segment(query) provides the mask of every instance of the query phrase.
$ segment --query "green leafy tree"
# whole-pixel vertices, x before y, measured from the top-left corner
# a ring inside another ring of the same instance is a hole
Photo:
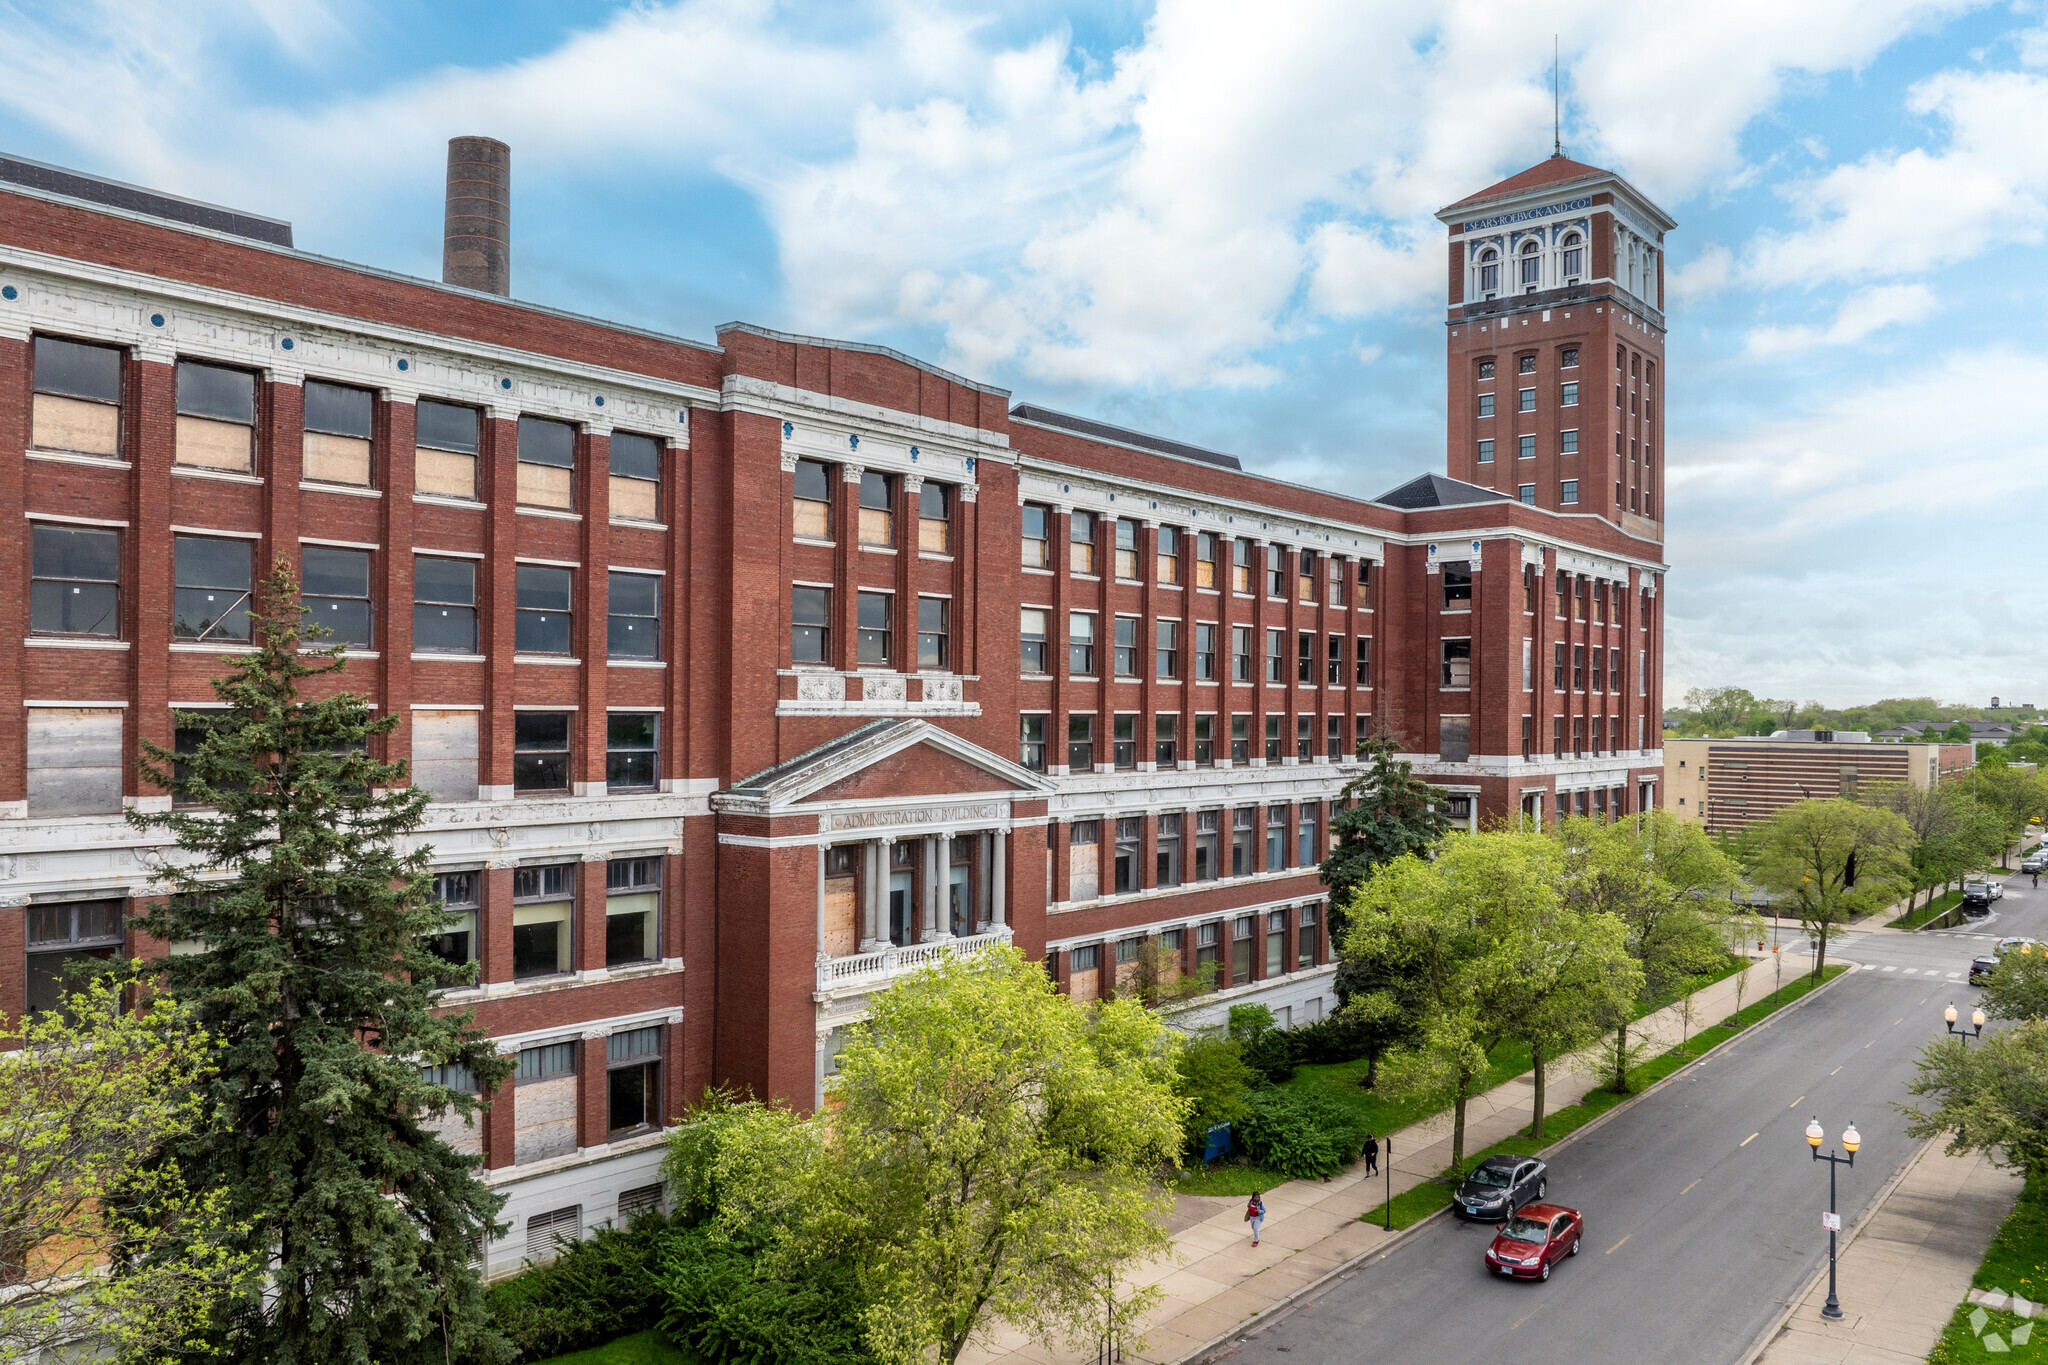
[[[1415,1044],[1420,1020],[1425,1017],[1427,1001],[1418,983],[1423,979],[1415,966],[1416,945],[1406,937],[1374,934],[1363,937],[1348,934],[1337,942],[1339,965],[1333,982],[1359,1049],[1368,1065],[1362,1088],[1375,1089],[1380,1061],[1391,1049]],[[1352,914],[1378,912],[1358,911],[1354,898]]]
[[[1801,801],[1782,809],[1765,822],[1752,877],[1779,897],[1778,905],[1791,908],[1814,943],[1812,978],[1818,984],[1824,967],[1828,942],[1851,920],[1893,904],[1912,883],[1912,832],[1905,820],[1893,812],[1839,799]]]
[[[1940,738],[1943,742],[1954,743],[1971,743],[1972,736],[1971,727],[1966,721],[1958,720],[1950,724],[1943,732]]]
[[[1217,1123],[1240,1123],[1247,1115],[1246,1092],[1261,1079],[1245,1061],[1238,1045],[1227,1038],[1199,1037],[1189,1039],[1177,1056],[1175,1091],[1188,1105],[1184,1129],[1183,1151],[1199,1156],[1208,1127]]]
[[[1953,1155],[1977,1150],[1988,1154],[1995,1163],[2024,1171],[2030,1180],[2048,1176],[2048,1020],[2034,1019],[1966,1045],[1959,1039],[1943,1038],[1924,1047],[1916,1078],[1906,1087],[1915,1100],[1895,1105],[1908,1119],[1906,1133],[1915,1138],[1948,1137],[1946,1150]]]
[[[99,1342],[121,1360],[154,1361],[207,1353],[205,1334],[213,1304],[251,1282],[256,1261],[225,1211],[224,1190],[189,1188],[176,1170],[148,1164],[154,1143],[190,1135],[201,1121],[199,1092],[212,1078],[211,1041],[185,1010],[161,995],[132,1010],[123,1007],[124,983],[110,976],[79,984],[63,1011],[32,1013],[0,1028],[5,1085],[0,1087],[0,1359],[30,1361],[82,1340]],[[175,1245],[177,1255],[151,1254]]]
[[[1736,687],[1690,688],[1685,697],[1686,709],[1695,714],[1701,727],[1709,734],[1732,734],[1748,724],[1752,714],[1758,710],[1757,700],[1747,689]]]
[[[2041,817],[2048,804],[2048,776],[2039,771],[2008,766],[1981,766],[1970,774],[1969,785],[1977,799],[1998,820],[1999,840],[1997,850],[2000,866],[2005,866],[2009,845],[2019,840],[2029,823]]]
[[[729,1126],[710,1186],[723,1224],[773,1229],[763,1270],[772,1276],[835,1261],[853,1269],[866,1349],[887,1362],[955,1361],[976,1332],[999,1320],[1049,1344],[1057,1338],[1092,1342],[1108,1331],[1135,1347],[1135,1320],[1158,1298],[1158,1289],[1119,1283],[1128,1270],[1171,1246],[1159,1219],[1166,1205],[1153,1176],[1178,1156],[1189,1102],[1176,1093],[1178,1036],[1134,1000],[1083,1007],[1056,992],[1040,968],[1008,949],[993,949],[969,961],[948,960],[871,998],[869,1018],[842,1050],[829,1111],[809,1120],[753,1116]]]
[[[1408,853],[1376,869],[1356,894],[1346,951],[1361,957],[1401,957],[1415,972],[1404,992],[1382,999],[1373,991],[1346,1002],[1346,1010],[1412,1010],[1413,1046],[1386,1058],[1381,1086],[1392,1094],[1421,1094],[1453,1108],[1452,1166],[1463,1165],[1467,1102],[1489,1066],[1488,1052],[1513,1033],[1515,1018],[1508,1000],[1495,988],[1513,972],[1516,951],[1533,918],[1555,906],[1556,891],[1535,848],[1542,840],[1506,831],[1448,836],[1431,861]]]
[[[1395,738],[1383,735],[1361,740],[1357,751],[1367,770],[1346,784],[1339,800],[1354,803],[1337,812],[1330,823],[1334,846],[1319,868],[1320,879],[1332,889],[1331,905],[1340,911],[1351,903],[1355,890],[1378,868],[1404,855],[1421,853],[1437,844],[1451,827],[1443,809],[1449,793],[1412,776],[1412,764],[1398,758],[1399,746]],[[1332,940],[1343,940],[1342,923],[1331,924]]]
[[[2023,944],[2005,954],[1984,988],[1980,999],[1988,1017],[2015,1020],[2048,1020],[2048,950],[2037,944]]]
[[[1547,1063],[1598,1038],[1617,1018],[1624,1018],[1642,989],[1643,971],[1628,950],[1626,925],[1619,917],[1583,908],[1561,894],[1536,906],[1509,946],[1509,952],[1493,959],[1490,965],[1501,973],[1487,988],[1498,996],[1507,1015],[1507,1034],[1527,1042],[1531,1048],[1533,1093],[1531,1137],[1544,1138]],[[1562,868],[1554,843],[1540,834],[1519,836],[1535,843],[1533,864],[1554,883]]]
[[[1552,834],[1562,848],[1563,894],[1575,909],[1612,915],[1622,923],[1627,951],[1642,975],[1639,998],[1662,999],[1677,993],[1690,979],[1711,969],[1726,958],[1713,915],[1743,888],[1739,867],[1724,849],[1697,826],[1657,809],[1630,821],[1609,824],[1577,817],[1560,822]],[[1609,1087],[1620,1094],[1628,1091],[1630,1063],[1638,1050],[1631,1045],[1632,1009],[1623,1009],[1606,1021],[1613,1031]]]
[[[279,561],[252,616],[260,646],[212,684],[225,710],[178,719],[207,727],[196,753],[177,755],[144,741],[141,771],[178,800],[172,812],[130,814],[139,829],[169,831],[178,847],[158,873],[173,894],[142,917],[137,927],[156,941],[200,946],[152,963],[170,995],[188,1004],[216,1046],[195,1124],[160,1141],[153,1163],[193,1190],[225,1190],[228,1215],[247,1231],[228,1248],[268,1259],[266,1281],[224,1304],[208,1327],[208,1341],[237,1359],[287,1365],[487,1358],[503,1350],[482,1312],[482,1284],[471,1259],[503,1200],[474,1177],[480,1159],[454,1151],[431,1125],[450,1111],[469,1118],[480,1105],[471,1093],[430,1080],[425,1068],[464,1069],[488,1093],[512,1068],[466,1015],[437,1014],[435,990],[474,981],[475,966],[446,963],[427,944],[445,925],[424,846],[402,854],[397,843],[420,826],[428,796],[405,786],[406,766],[378,761],[368,750],[398,723],[327,681],[346,667],[338,649],[301,654],[301,601],[288,564]],[[145,1261],[158,1266],[187,1253],[176,1229]],[[321,699],[307,700],[301,687],[317,679]]]
[[[1152,1008],[1191,999],[1214,990],[1219,966],[1214,962],[1203,962],[1194,973],[1183,970],[1180,952],[1154,938],[1140,944],[1134,962],[1118,966],[1118,983],[1104,993],[1105,999],[1134,999]]]
[[[1919,888],[1928,890],[1930,903],[1935,889],[1978,867],[1995,852],[2003,838],[2003,827],[1995,813],[1987,809],[1965,785],[1944,781],[1922,789],[1909,783],[1888,783],[1871,786],[1860,798],[1866,804],[1899,814],[1914,836],[1909,856],[1915,892],[1908,897],[1909,910]]]

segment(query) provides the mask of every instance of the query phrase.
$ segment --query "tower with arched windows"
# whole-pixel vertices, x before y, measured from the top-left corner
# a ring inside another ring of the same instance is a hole
[[[1449,231],[1447,473],[1547,509],[1603,517],[1634,535],[1661,542],[1664,511],[1664,237],[1676,221],[1617,174],[1557,155],[1438,212]]]

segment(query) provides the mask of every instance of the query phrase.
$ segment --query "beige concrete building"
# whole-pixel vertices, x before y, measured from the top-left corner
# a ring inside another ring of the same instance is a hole
[[[1974,765],[1974,749],[1967,744],[1873,742],[1865,732],[1816,730],[1777,731],[1773,736],[1724,739],[1664,739],[1664,807],[1712,831],[1742,829],[1799,800],[1851,796],[1872,783],[1909,782],[1920,789],[1967,771]]]

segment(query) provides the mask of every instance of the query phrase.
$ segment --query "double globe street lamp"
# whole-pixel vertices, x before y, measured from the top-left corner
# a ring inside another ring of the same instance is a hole
[[[1829,1289],[1826,1302],[1821,1311],[1823,1318],[1838,1319],[1843,1317],[1836,1290],[1836,1251],[1840,1222],[1836,1207],[1836,1168],[1841,1165],[1853,1166],[1856,1153],[1861,1145],[1860,1135],[1852,1120],[1841,1134],[1841,1147],[1847,1155],[1823,1154],[1820,1149],[1826,1139],[1816,1115],[1804,1131],[1813,1159],[1830,1163],[1830,1189],[1828,1210],[1824,1222],[1829,1234]]]
[[[1974,1038],[1981,1040],[1981,1034],[1986,1021],[1986,1015],[1981,1007],[1974,1008],[1971,1014],[1971,1028],[1966,1030],[1958,1027],[1958,1012],[1954,1004],[1950,1003],[1944,1011],[1944,1017],[1949,1035],[1961,1038],[1965,1046]]]

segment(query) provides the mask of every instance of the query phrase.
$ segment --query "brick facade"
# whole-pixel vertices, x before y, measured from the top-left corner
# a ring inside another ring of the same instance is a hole
[[[893,977],[957,943],[1013,942],[1073,990],[1115,989],[1119,940],[1177,934],[1185,970],[1216,955],[1223,1003],[1267,998],[1304,1020],[1334,1006],[1327,908],[1314,870],[1362,734],[1391,733],[1472,824],[1502,813],[1640,809],[1660,772],[1661,550],[1648,518],[1500,499],[1463,485],[1366,501],[1268,479],[1166,443],[1012,406],[1007,393],[884,349],[730,326],[710,345],[646,333],[66,199],[0,185],[0,514],[32,527],[99,527],[119,536],[119,623],[91,635],[32,620],[29,538],[0,538],[0,871],[0,1012],[19,1013],[31,988],[23,906],[143,896],[148,879],[118,807],[52,815],[38,711],[118,727],[123,804],[162,805],[132,770],[138,739],[173,742],[172,707],[203,703],[234,642],[176,639],[180,536],[251,545],[257,567],[319,547],[368,555],[371,639],[351,657],[346,684],[403,719],[386,752],[465,790],[429,808],[436,869],[476,873],[478,988],[449,998],[530,1062],[576,1070],[573,1154],[521,1163],[517,1087],[485,1119],[478,1145],[516,1220],[574,1203],[601,1222],[618,1190],[648,1182],[659,1134],[607,1126],[608,1037],[659,1025],[663,1117],[715,1083],[816,1104],[841,1031]],[[38,337],[116,347],[122,355],[118,450],[58,449],[35,432]],[[178,364],[194,360],[256,374],[252,467],[232,473],[179,461]],[[309,381],[372,393],[369,483],[320,482],[302,464]],[[474,497],[431,491],[422,403],[476,413]],[[442,619],[420,570],[474,565],[475,650],[437,648],[415,634]],[[566,508],[520,451],[522,417],[573,426]],[[1470,482],[1459,374],[1474,355],[1453,236],[1451,473]],[[660,486],[628,516],[610,502],[620,441],[639,436],[658,449]],[[631,894],[658,896],[657,932],[617,931],[606,907]],[[658,718],[647,767],[609,736],[616,716]],[[531,786],[545,732],[568,737],[560,781]],[[567,573],[570,625],[556,649],[543,587]],[[1584,368],[1624,322],[1574,318]],[[621,654],[625,625],[660,634],[654,658]],[[822,589],[818,662],[797,655]],[[649,581],[659,584],[656,618],[624,618]],[[1563,644],[1568,676],[1553,687],[1550,651]],[[640,574],[621,608],[610,575]],[[1092,566],[1072,537],[1093,521]],[[1118,522],[1136,553],[1119,564]]]

